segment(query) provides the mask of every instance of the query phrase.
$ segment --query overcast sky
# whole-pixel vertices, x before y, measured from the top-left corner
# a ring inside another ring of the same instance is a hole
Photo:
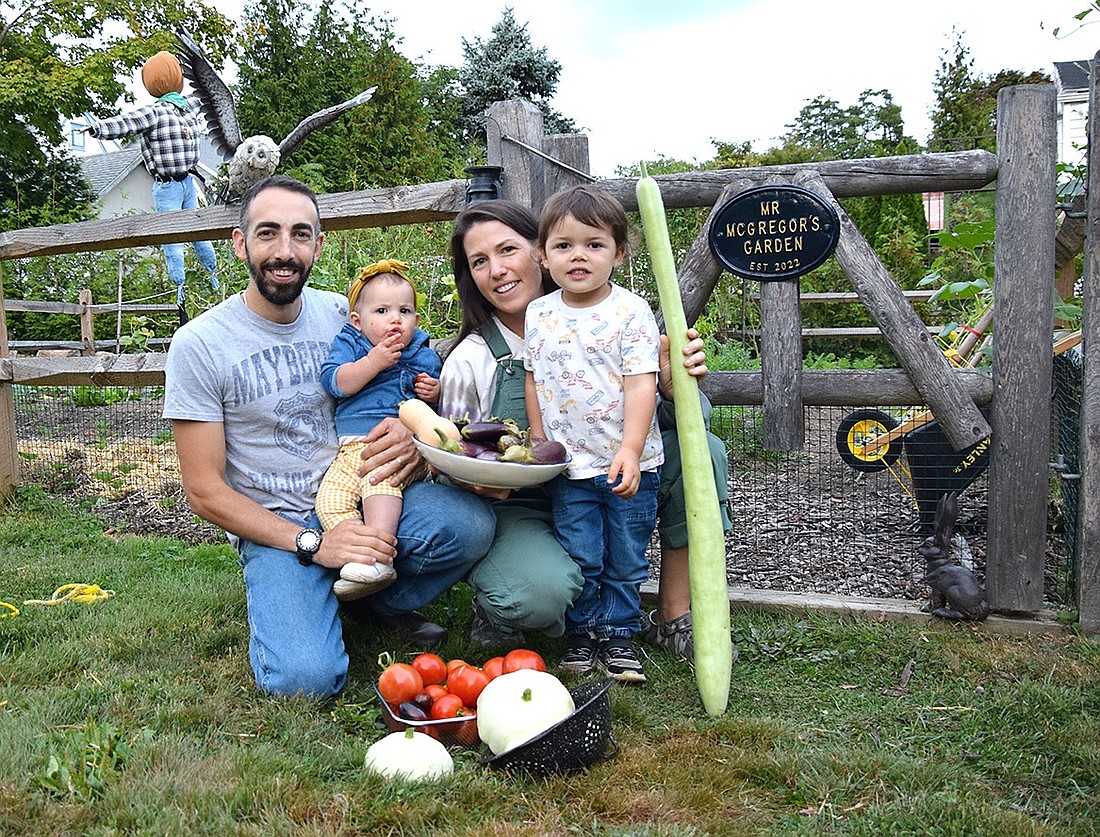
[[[461,65],[463,39],[486,38],[508,4],[536,46],[544,46],[563,66],[554,106],[588,133],[593,174],[614,177],[616,167],[659,156],[702,161],[713,157],[712,138],[730,142],[751,141],[758,151],[774,145],[807,101],[823,94],[849,107],[864,89],[888,89],[902,109],[906,132],[924,143],[929,132],[934,78],[945,50],[954,43],[953,27],[962,33],[978,73],[989,74],[1005,69],[1053,72],[1054,61],[1091,60],[1100,45],[1100,13],[1088,16],[1098,23],[1079,30],[1074,15],[1088,7],[1087,0],[926,0],[903,4],[873,0],[771,0],[512,0],[383,0],[369,4],[374,13],[390,15],[406,56],[430,64]],[[239,20],[240,0],[206,0],[226,14]]]

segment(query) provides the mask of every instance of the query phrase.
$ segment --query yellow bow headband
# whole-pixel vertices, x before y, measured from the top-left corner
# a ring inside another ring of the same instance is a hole
[[[359,296],[363,288],[371,278],[383,274],[394,274],[408,282],[413,291],[415,300],[416,290],[415,286],[407,273],[409,265],[399,260],[387,260],[376,262],[361,269],[357,276],[350,285],[347,293],[350,309],[354,310]]]

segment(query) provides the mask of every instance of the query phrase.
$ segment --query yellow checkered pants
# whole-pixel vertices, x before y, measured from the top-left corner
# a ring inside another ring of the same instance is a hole
[[[361,455],[365,442],[361,440],[342,444],[334,461],[323,477],[316,500],[316,511],[324,529],[328,530],[344,519],[361,519],[358,503],[362,497],[378,495],[402,496],[402,488],[413,480],[407,480],[399,487],[395,487],[386,480],[371,485],[369,479],[378,469],[373,470],[361,478],[357,472],[361,461]]]

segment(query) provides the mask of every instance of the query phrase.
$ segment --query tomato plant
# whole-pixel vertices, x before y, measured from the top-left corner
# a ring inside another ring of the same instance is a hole
[[[465,705],[460,697],[456,694],[446,694],[435,700],[429,712],[429,717],[433,720],[440,720],[457,717],[461,713],[465,713]]]
[[[474,666],[466,665],[455,669],[448,677],[447,686],[449,692],[458,696],[467,707],[476,707],[478,697],[489,681],[488,675],[482,670]]]
[[[527,649],[519,648],[511,651],[504,657],[502,669],[503,674],[522,669],[531,669],[543,672],[548,671],[545,661],[537,652]]]
[[[412,660],[411,664],[421,675],[424,685],[442,684],[447,677],[447,664],[439,655],[432,653],[421,653]]]
[[[393,663],[384,668],[378,679],[378,689],[383,699],[392,706],[408,701],[413,701],[418,693],[423,690],[423,681],[418,671],[410,665],[405,663]]]

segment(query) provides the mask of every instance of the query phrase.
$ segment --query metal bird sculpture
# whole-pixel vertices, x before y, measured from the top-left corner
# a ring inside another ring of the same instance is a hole
[[[226,158],[231,158],[228,165],[228,179],[223,196],[227,200],[237,199],[255,182],[273,174],[280,162],[296,149],[311,132],[326,126],[351,109],[368,101],[377,88],[372,87],[341,103],[319,111],[305,118],[277,145],[269,136],[261,135],[242,138],[231,93],[194,41],[187,33],[180,31],[176,35],[182,51],[180,62],[183,72],[201,101],[201,109],[206,119],[215,148]]]

